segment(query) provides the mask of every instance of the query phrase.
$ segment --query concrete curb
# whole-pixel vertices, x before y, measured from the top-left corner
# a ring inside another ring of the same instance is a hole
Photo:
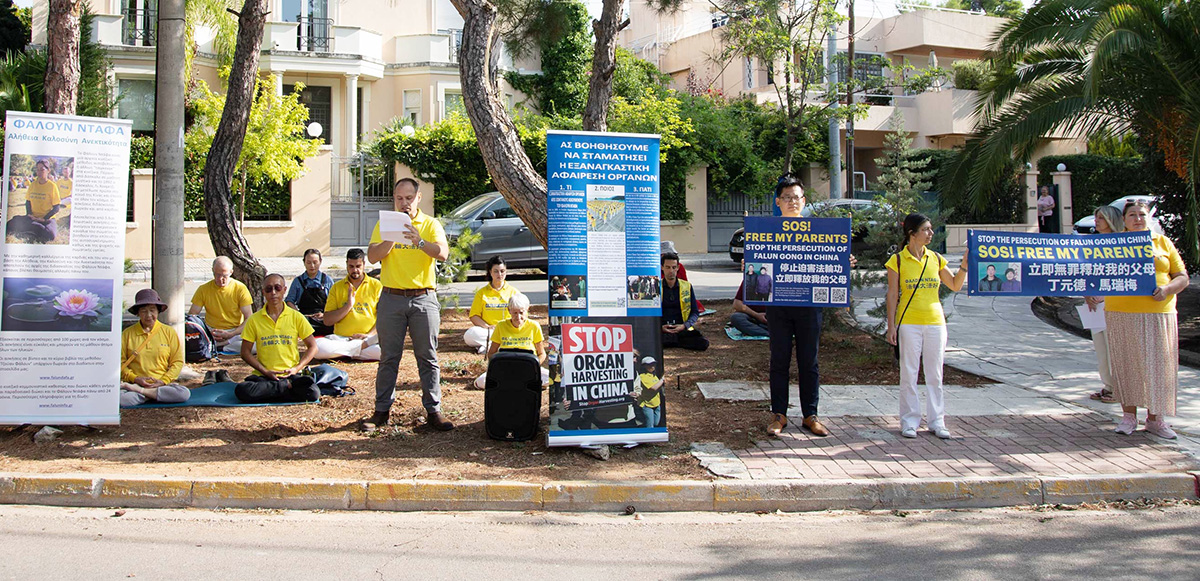
[[[554,482],[544,484],[496,481],[329,481],[286,479],[186,479],[109,476],[0,474],[0,504],[26,504],[91,507],[183,508],[243,508],[319,510],[449,511],[499,510],[506,511],[620,512],[630,505],[642,512],[685,511],[813,511],[837,509],[890,509],[979,508],[1143,498],[1197,499],[1200,494],[1200,473],[941,479],[877,479],[812,481],[780,480],[748,481]]]

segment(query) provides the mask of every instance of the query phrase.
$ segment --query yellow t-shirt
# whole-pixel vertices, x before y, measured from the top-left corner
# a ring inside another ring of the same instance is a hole
[[[60,197],[65,198],[70,197],[73,187],[73,180],[70,178],[61,178],[57,180],[56,184],[58,188]]]
[[[253,342],[257,348],[257,358],[264,367],[273,372],[282,372],[300,363],[298,347],[300,342],[313,334],[313,328],[306,318],[296,310],[285,306],[277,321],[270,318],[265,306],[248,319],[242,333],[242,340],[249,342]]]
[[[355,303],[352,309],[340,320],[334,326],[334,333],[340,336],[349,337],[355,334],[365,334],[375,327],[377,319],[376,310],[383,286],[380,281],[369,276],[365,276],[355,292]],[[348,302],[349,284],[349,279],[341,279],[332,285],[328,295],[325,310],[332,311],[340,308]]]
[[[498,344],[501,349],[521,349],[536,353],[535,345],[543,342],[544,338],[539,324],[531,319],[527,319],[520,328],[514,328],[510,320],[501,321],[496,326],[492,334],[492,342]]]
[[[193,306],[201,306],[205,312],[205,322],[210,328],[223,330],[236,328],[243,323],[243,316],[240,307],[253,305],[253,301],[248,288],[239,281],[231,279],[224,288],[218,288],[215,281],[210,281],[198,287],[193,296],[191,302]]]
[[[1178,251],[1170,239],[1158,234],[1152,234],[1152,243],[1157,286],[1163,286],[1169,283],[1171,272],[1186,272],[1186,268]],[[1114,312],[1137,313],[1176,313],[1176,296],[1172,295],[1166,301],[1156,301],[1150,296],[1110,296],[1105,299],[1105,310]]]
[[[901,291],[895,315],[900,324],[921,325],[942,325],[946,323],[938,292],[941,282],[939,273],[946,267],[946,259],[932,250],[926,249],[924,258],[920,260],[913,256],[906,245],[900,252],[901,266],[897,268],[897,255],[892,255],[886,263],[886,268],[900,273]],[[915,290],[916,295],[909,304]]]
[[[505,282],[500,289],[493,288],[490,283],[477,290],[470,308],[469,316],[479,316],[487,323],[494,326],[510,317],[507,307],[508,302],[518,291]]]
[[[405,241],[394,241],[394,248],[382,261],[381,279],[384,286],[391,288],[406,289],[436,288],[435,260],[423,251]],[[423,240],[445,244],[447,240],[443,227],[437,219],[429,216],[418,210],[416,216],[411,219]],[[371,244],[382,242],[378,221],[373,230],[370,240]]]
[[[642,397],[640,397],[638,402],[640,407],[658,408],[661,402],[661,387],[653,391],[654,395],[645,399],[645,394],[656,384],[661,380],[652,373],[643,373],[639,375],[639,379],[642,385]]]
[[[184,364],[184,359],[178,336],[172,328],[156,321],[150,332],[146,333],[139,322],[124,329],[121,335],[121,358],[121,381],[132,383],[137,377],[151,377],[170,384],[176,380]],[[123,364],[135,351],[141,349],[128,365]]]
[[[43,217],[56,205],[62,204],[58,186],[53,181],[49,180],[45,183],[39,183],[34,179],[29,185],[27,190],[26,197],[31,206],[32,216],[39,218]]]

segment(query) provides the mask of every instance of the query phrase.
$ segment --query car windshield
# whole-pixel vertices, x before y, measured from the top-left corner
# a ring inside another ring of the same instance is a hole
[[[471,199],[452,211],[447,216],[451,218],[467,219],[479,212],[478,211],[493,201],[495,197],[485,194]]]
[[[1153,215],[1155,211],[1157,203],[1157,200],[1153,198],[1124,198],[1113,201],[1110,205],[1118,209],[1123,211],[1127,203],[1133,201],[1145,201],[1149,206],[1150,214]]]

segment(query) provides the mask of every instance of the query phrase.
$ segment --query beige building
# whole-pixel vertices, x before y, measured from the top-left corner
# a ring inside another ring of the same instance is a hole
[[[752,95],[760,102],[779,102],[770,64],[740,57],[731,61],[720,58],[724,47],[722,32],[728,20],[706,0],[693,0],[674,14],[659,15],[642,0],[630,0],[630,24],[622,33],[621,43],[671,76],[675,89],[708,88],[725,96]],[[920,8],[885,18],[855,18],[856,64],[867,55],[876,63],[883,59],[900,71],[906,62],[919,69],[935,65],[949,70],[956,60],[980,58],[1004,19],[958,11]],[[880,174],[874,160],[882,155],[883,140],[894,112],[902,113],[916,148],[946,149],[962,145],[973,128],[975,91],[957,89],[951,80],[918,94],[906,94],[900,87],[878,95],[857,95],[856,102],[870,104],[866,118],[855,121],[854,163],[856,189],[867,190]],[[743,213],[756,210],[742,198],[710,202],[707,214],[707,246],[710,251],[723,251],[731,233],[740,227]],[[1086,152],[1086,140],[1058,136],[1047,140],[1035,156]],[[830,182],[827,167],[807,168],[806,180],[817,191],[828,195]],[[840,54],[848,52],[848,25],[843,23],[836,35],[836,51]],[[890,77],[892,73],[877,63],[856,72]],[[847,159],[844,125],[839,131],[843,166]],[[808,98],[815,103],[821,99],[819,91],[811,91]],[[838,179],[844,192],[847,181],[844,169]],[[825,57],[829,58],[827,45],[822,46]]]
[[[257,256],[295,256],[311,246],[325,251],[331,246],[365,244],[375,220],[374,208],[390,206],[390,189],[359,188],[352,172],[359,143],[398,116],[419,125],[436,122],[463,108],[457,58],[464,22],[448,0],[271,0],[261,50],[260,74],[273,79],[277,91],[290,93],[297,82],[305,85],[300,99],[310,108],[310,121],[320,124],[323,143],[317,156],[306,160],[307,174],[292,183],[290,215],[246,222],[244,232]],[[122,97],[115,116],[132,120],[135,130],[152,131],[153,125],[157,0],[89,0],[96,18],[92,37],[104,47],[112,63],[112,84]],[[133,207],[127,230],[127,255],[131,258],[150,258],[151,173],[135,172]],[[197,32],[196,73],[215,91],[222,90],[217,78],[213,31],[202,27]],[[203,221],[185,224],[185,248],[188,256],[213,256]],[[46,45],[47,0],[34,1],[34,44]],[[523,97],[502,82],[503,99],[510,104]],[[506,56],[499,61],[502,70],[517,68]],[[425,203],[432,212],[432,187],[426,186]],[[538,59],[535,55],[524,68],[536,73]]]

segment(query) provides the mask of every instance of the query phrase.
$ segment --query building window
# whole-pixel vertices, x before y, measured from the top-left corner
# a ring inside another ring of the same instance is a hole
[[[711,20],[712,28],[719,28],[727,25],[729,18],[728,14],[714,9],[711,13]]]
[[[333,20],[329,17],[328,0],[283,0],[281,21],[298,23],[298,32],[296,50],[300,51],[323,52],[329,52],[332,48],[332,32]]]
[[[299,101],[309,109],[309,122],[317,122],[324,128],[320,138],[325,145],[331,144],[332,127],[331,123],[332,115],[332,87],[324,86],[305,86],[300,95]],[[295,85],[283,85],[283,94],[290,94],[295,92]]]
[[[443,119],[447,119],[454,115],[456,112],[465,115],[465,106],[461,92],[457,92],[446,91],[444,95],[444,110]]]
[[[744,62],[745,71],[744,78],[744,84],[746,89],[753,89],[755,85],[753,62],[750,57],[745,57]]]
[[[356,140],[361,144],[364,131],[364,120],[368,117],[364,112],[363,87],[356,87]]]
[[[134,46],[155,46],[157,15],[157,0],[123,0],[123,44]]]
[[[120,79],[118,83],[119,96],[118,111],[118,118],[132,121],[134,131],[150,131],[154,130],[155,114],[155,84],[154,80],[128,79]]]
[[[404,118],[411,122],[413,126],[421,124],[421,89],[403,90],[403,112]]]

